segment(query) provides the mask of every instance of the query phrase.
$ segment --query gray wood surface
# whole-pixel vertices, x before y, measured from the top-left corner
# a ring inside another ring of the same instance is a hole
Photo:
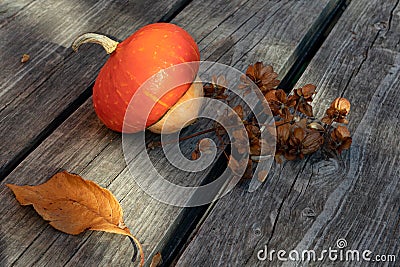
[[[107,130],[96,118],[89,99],[18,166],[2,183],[0,197],[3,204],[1,210],[0,229],[1,263],[6,265],[13,264],[17,266],[43,265],[60,266],[119,266],[128,264],[132,251],[129,241],[124,237],[98,232],[89,232],[76,237],[63,234],[51,228],[30,208],[19,206],[8,189],[4,187],[4,183],[29,184],[37,184],[43,182],[59,170],[65,169],[97,182],[111,190],[120,201],[125,213],[125,222],[143,243],[147,258],[158,251],[154,249],[172,227],[177,227],[174,223],[181,209],[160,203],[146,195],[134,182],[126,167],[122,153],[120,135]],[[286,61],[328,1],[283,1],[279,2],[241,1],[205,1],[205,3],[192,3],[180,13],[173,22],[186,28],[198,42],[204,59],[211,59],[226,63],[231,63],[242,69],[260,59],[273,64],[278,71]],[[171,181],[187,183],[187,179],[198,182],[207,175],[207,170],[186,178],[185,174],[177,173],[160,154],[160,150],[155,149],[149,154],[155,161],[156,168],[168,173]],[[87,56],[81,54],[74,64],[80,66]],[[191,141],[184,145],[183,149],[190,150]],[[143,166],[137,171],[146,172],[149,166]],[[93,80],[95,76],[87,74],[89,79]],[[85,49],[88,54],[93,47]],[[301,25],[294,22],[301,19]],[[92,53],[101,54],[100,50]]]
[[[35,0],[29,0],[15,1],[5,0],[0,3],[0,28],[5,27],[3,26],[7,24],[10,22],[15,18],[19,11],[23,10],[25,8],[35,2]]]
[[[313,249],[319,253],[324,249],[338,249],[337,240],[343,238],[348,242],[344,250],[372,250],[371,258],[377,255],[395,255],[399,261],[400,183],[399,150],[400,64],[400,7],[397,1],[352,1],[298,83],[299,86],[308,83],[316,83],[318,91],[314,106],[317,114],[321,115],[335,97],[340,96],[348,98],[352,104],[349,127],[353,137],[353,146],[338,159],[327,159],[322,155],[314,155],[302,161],[288,162],[272,169],[266,183],[254,193],[247,192],[247,184],[237,187],[228,195],[220,200],[201,226],[178,261],[176,266],[376,266],[398,266],[397,262],[375,263],[360,261],[329,261],[326,256],[323,261],[295,262],[278,261],[275,253],[274,261],[259,261],[256,254],[266,245],[269,251],[282,249],[288,251],[295,249],[300,252]]]
[[[146,2],[141,0],[129,1],[110,1],[106,0],[96,1],[73,1],[46,0],[26,3],[28,1],[6,1],[1,7],[4,11],[0,21],[0,55],[1,59],[0,66],[1,71],[0,76],[0,115],[1,119],[0,134],[4,140],[13,140],[13,142],[1,142],[0,147],[0,175],[8,171],[9,165],[20,158],[48,132],[54,128],[63,111],[79,104],[74,102],[82,98],[81,102],[90,95],[89,87],[95,78],[96,74],[104,63],[108,55],[98,46],[84,46],[77,55],[70,47],[74,39],[79,35],[86,32],[98,32],[124,39],[140,27],[146,24],[158,21],[179,1],[157,1],[148,8]],[[30,55],[30,60],[24,64],[20,63],[21,57],[25,53]]]

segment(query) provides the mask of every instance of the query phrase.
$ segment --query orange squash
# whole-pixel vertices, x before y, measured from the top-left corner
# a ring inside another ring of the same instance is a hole
[[[185,83],[174,88],[161,96],[147,90],[138,90],[150,77],[159,72],[172,66],[182,63],[200,61],[200,56],[198,46],[192,37],[183,29],[174,24],[166,23],[155,23],[143,27],[122,42],[118,43],[105,36],[89,33],[81,35],[74,41],[72,48],[76,51],[81,44],[90,42],[101,44],[110,56],[98,75],[93,88],[93,102],[95,110],[99,118],[108,128],[120,132],[134,133],[149,127],[156,132],[161,132],[161,127],[155,125],[185,94],[196,97],[202,96],[202,87],[191,83]],[[129,104],[135,92],[140,94],[139,99],[133,105],[135,120],[131,120],[123,128],[124,118]],[[191,68],[179,74],[187,77],[184,78],[193,82],[197,76],[198,64],[196,68]],[[145,110],[152,106],[150,114],[141,114],[141,110]],[[173,125],[174,130],[165,128],[166,132],[176,131],[179,125]],[[179,124],[179,119],[173,124]],[[159,85],[163,84],[162,78]]]

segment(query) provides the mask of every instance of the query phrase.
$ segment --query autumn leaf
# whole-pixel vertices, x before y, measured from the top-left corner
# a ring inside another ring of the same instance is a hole
[[[264,182],[266,180],[268,173],[268,171],[266,170],[262,170],[258,173],[258,177],[257,175],[259,181],[262,182]]]
[[[200,151],[197,149],[195,149],[191,154],[191,158],[192,160],[196,160],[200,158]]]
[[[246,72],[246,76],[256,84],[259,88],[263,94],[265,94],[271,90],[274,90],[279,83],[280,81],[276,79],[279,75],[274,71],[272,66],[264,66],[263,62],[258,62],[253,65],[249,65],[249,66]],[[243,78],[242,77],[242,82],[244,82],[244,86],[242,85],[243,88],[248,82]]]
[[[243,120],[244,116],[244,114],[243,107],[240,105],[238,105],[233,108],[233,109],[237,114],[239,117],[239,118]]]
[[[345,98],[339,97],[334,100],[326,111],[326,115],[321,121],[327,124],[332,124],[335,120],[335,122],[347,124],[348,122],[347,118],[346,117],[350,111],[350,102]]]
[[[159,252],[154,255],[150,264],[150,267],[156,267],[160,265],[162,261],[162,257],[160,252]]]
[[[49,224],[58,230],[68,234],[76,235],[81,233],[86,230],[91,230],[102,231],[125,235],[131,238],[138,246],[141,258],[140,265],[142,266],[144,262],[144,254],[140,242],[130,232],[123,221],[123,212],[121,207],[114,195],[108,190],[101,187],[92,181],[86,180],[79,176],[64,171],[56,174],[43,184],[35,186],[21,186],[10,184],[6,184],[13,192],[21,205],[33,205],[34,209],[42,216],[44,220],[50,221]]]
[[[245,170],[244,174],[242,175],[242,179],[250,179],[252,178],[253,168],[252,170],[253,166],[253,161],[250,159],[248,159],[248,163]]]
[[[21,58],[21,63],[25,63],[29,61],[30,57],[30,55],[28,54],[23,54]]]
[[[231,154],[229,157],[229,159],[228,166],[235,175],[242,173],[242,170],[243,166],[247,166],[248,164],[248,160],[247,158],[243,158],[239,160],[235,159]]]
[[[228,95],[226,94],[227,86],[227,82],[224,76],[221,75],[217,76],[213,75],[212,77],[212,81],[213,82],[204,84],[203,87],[205,97],[211,97],[216,99],[220,99],[224,100],[228,98]]]
[[[312,122],[308,124],[307,127],[308,128],[323,132],[325,131],[325,129],[320,123],[316,122]]]
[[[338,127],[334,129],[331,133],[331,140],[330,145],[332,149],[336,149],[337,150],[339,154],[345,149],[349,149],[352,142],[352,138],[350,137],[350,133],[347,127],[345,126],[338,126]]]

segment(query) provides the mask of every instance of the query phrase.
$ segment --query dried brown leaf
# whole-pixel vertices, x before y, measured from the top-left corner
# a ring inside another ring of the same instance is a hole
[[[242,177],[242,179],[251,179],[252,177],[253,169],[252,171],[253,165],[253,161],[249,159],[248,162],[246,169]]]
[[[329,124],[333,122],[335,122],[347,124],[348,120],[344,117],[346,117],[350,110],[350,103],[347,99],[340,97],[334,100],[326,111],[327,116],[323,118],[323,122]]]
[[[259,140],[257,139],[259,138],[261,134],[260,129],[258,126],[251,124],[249,124],[245,126],[248,136],[248,137],[250,140],[255,139]]]
[[[312,84],[308,84],[299,89],[300,90],[303,97],[308,101],[312,101],[312,98],[311,98],[316,92],[316,86]]]
[[[268,171],[266,170],[261,170],[258,174],[258,175],[257,177],[260,182],[264,182],[266,179],[268,175]]]
[[[191,154],[191,156],[192,160],[196,160],[200,158],[200,154],[199,150],[195,149],[197,150],[194,150]]]
[[[245,118],[244,117],[243,107],[240,105],[238,105],[233,108],[233,109],[240,118],[241,119]]]
[[[326,124],[331,125],[333,121],[333,119],[332,119],[328,116],[326,116],[322,118],[321,121],[321,122]]]
[[[310,117],[313,117],[313,113],[312,106],[306,102],[303,102],[298,105],[298,111],[299,111],[304,114]]]
[[[162,257],[160,252],[159,252],[154,255],[150,264],[150,267],[155,267],[159,266],[162,261]]]
[[[288,138],[289,140],[290,130],[290,126],[287,122],[286,124],[284,124],[277,126],[276,132],[277,134],[277,141],[282,144],[287,142]]]
[[[21,58],[21,63],[27,63],[25,62],[29,61],[30,57],[30,55],[28,54],[23,54]]]
[[[283,155],[279,152],[277,152],[274,157],[276,163],[281,164],[282,164],[283,161],[281,156]]]
[[[295,160],[297,158],[296,154],[287,152],[286,153],[285,151],[284,156],[287,160]]]
[[[342,139],[347,138],[345,137],[350,137],[350,132],[346,126],[339,125],[336,129],[336,133],[339,138]]]
[[[271,90],[273,91],[268,91],[265,95],[265,99],[269,102],[274,101],[278,101],[277,96],[276,98],[275,90]]]
[[[337,150],[339,154],[344,150],[350,148],[352,142],[352,138],[350,137],[350,133],[347,127],[346,126],[342,126],[340,125],[331,132],[331,138],[330,147]]]
[[[293,131],[293,136],[297,142],[301,142],[304,138],[306,134],[304,130],[301,128],[295,128]]]
[[[59,230],[68,234],[76,235],[81,233],[86,230],[92,230],[109,232],[128,236],[133,239],[139,248],[141,259],[141,266],[144,262],[144,257],[142,248],[140,243],[130,232],[123,221],[123,212],[121,207],[117,200],[109,190],[101,187],[92,181],[86,180],[79,176],[64,171],[56,174],[46,182],[42,184],[34,186],[21,186],[10,184],[6,184],[14,193],[18,202],[22,205],[33,205],[34,209],[42,216],[44,220],[50,221],[50,225]]]
[[[322,145],[324,142],[324,140],[320,133],[316,131],[312,131],[314,132],[309,132],[304,139],[302,144],[303,146],[302,150],[301,152],[305,155],[313,153],[319,149]]]
[[[348,138],[345,138],[341,144],[337,149],[340,154],[343,150],[349,149],[352,143],[352,138],[350,137],[346,137]]]
[[[351,106],[350,102],[346,98],[340,97],[338,98],[337,98],[331,103],[331,107],[336,109],[337,110],[343,110],[347,113],[344,115],[347,115],[350,111],[350,106]]]
[[[228,167],[235,173],[239,173],[240,171],[240,164],[231,154],[229,157]]]
[[[321,132],[325,131],[325,129],[320,123],[316,122],[312,122],[310,123],[306,126],[310,129],[313,129],[319,131],[323,131]]]
[[[248,159],[244,158],[239,161],[235,159],[231,154],[229,157],[229,159],[228,166],[231,170],[233,173],[238,174],[242,172],[243,168],[243,166],[247,166],[248,164]]]
[[[224,76],[220,75],[221,76],[217,76],[213,75],[211,83],[206,83],[203,85],[203,89],[205,97],[209,97],[217,99],[226,99],[229,97],[225,93],[227,89],[227,82]]]
[[[255,155],[257,156],[261,154],[261,147],[259,143],[260,142],[254,142],[254,143],[250,145],[250,155]]]
[[[276,89],[276,87],[279,83],[280,81],[276,79],[279,75],[274,71],[272,66],[264,66],[262,62],[258,62],[253,65],[249,65],[249,66],[246,72],[246,76],[248,77],[258,86],[262,93],[267,93],[268,91]],[[245,87],[246,83],[249,83],[242,79],[245,83],[243,87]]]

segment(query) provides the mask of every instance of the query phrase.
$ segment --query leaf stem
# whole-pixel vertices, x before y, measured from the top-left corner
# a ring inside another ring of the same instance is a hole
[[[140,242],[136,237],[132,235],[128,235],[129,238],[134,248],[134,253],[132,258],[132,262],[136,262],[135,261],[139,250],[140,257],[140,261],[139,265],[140,267],[144,266],[144,254],[142,246]]]

